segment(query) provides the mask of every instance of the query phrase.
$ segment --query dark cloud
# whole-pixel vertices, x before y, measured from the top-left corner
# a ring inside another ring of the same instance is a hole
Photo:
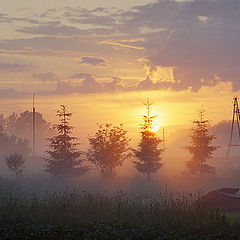
[[[70,80],[67,82],[63,81],[59,81],[56,86],[56,90],[52,91],[44,91],[39,94],[49,95],[68,94],[79,93],[83,94],[104,93],[129,92],[136,91],[143,91],[154,90],[165,89],[170,87],[169,83],[165,82],[158,81],[153,83],[149,77],[148,77],[134,86],[128,86],[123,82],[121,78],[115,77],[109,77],[105,80],[100,82],[95,79],[91,74],[80,73],[72,76],[68,79],[82,79],[81,83],[75,84]]]
[[[62,25],[49,24],[49,25],[40,26],[28,27],[21,28],[16,31],[29,34],[40,35],[59,36],[64,36],[81,35],[85,35],[91,33],[87,30],[82,30],[75,27],[70,26]]]
[[[115,25],[116,19],[116,13],[113,13],[115,14],[109,12],[108,9],[102,7],[91,10],[84,8],[79,8],[75,9],[68,7],[65,9],[64,17],[66,17],[70,22],[75,23],[90,24],[96,26],[111,26]]]
[[[59,95],[80,94],[101,94],[106,93],[127,92],[141,91],[156,90],[161,89],[169,87],[167,84],[159,82],[154,83],[148,78],[140,82],[136,85],[131,87],[125,85],[121,79],[117,77],[109,77],[105,80],[100,82],[95,79],[92,75],[80,73],[81,74],[75,74],[68,79],[79,79],[83,80],[79,83],[76,83],[70,80],[60,80],[56,81],[56,86],[55,90],[50,90],[36,91],[38,95],[47,96]],[[7,89],[0,90],[0,98],[24,98],[31,95],[33,93],[21,92],[11,88]],[[43,73],[37,77],[43,79]],[[48,80],[45,80],[46,83]]]
[[[57,12],[57,9],[55,8],[51,9],[47,9],[49,10],[42,12],[39,16],[40,18],[44,18],[48,17]]]
[[[32,70],[33,66],[34,65],[28,64],[20,64],[4,63],[0,63],[0,72],[19,72],[28,71]]]
[[[48,72],[46,73],[38,73],[32,74],[32,77],[37,79],[43,82],[52,82],[59,81],[60,78],[59,77],[56,73]]]
[[[57,82],[55,91],[43,91],[38,93],[38,94],[43,95],[52,95],[71,94],[75,93],[80,94],[84,94],[105,93],[112,93],[122,91],[130,91],[135,89],[131,88],[125,87],[121,79],[116,77],[109,77],[109,79],[101,82],[96,81],[96,79],[90,74],[80,73],[72,76],[68,79],[82,79],[81,83],[74,83],[70,80],[66,82],[67,81],[61,81]]]
[[[85,15],[81,15],[78,17],[73,17],[69,19],[72,23],[76,23],[89,24],[103,26],[110,26],[114,25],[115,21],[116,20],[112,17],[108,16],[98,16],[91,14],[83,14]]]
[[[79,35],[83,36],[96,35],[101,35],[99,36],[106,35],[111,35],[117,32],[113,29],[107,28],[96,28],[80,29],[76,27],[59,24],[59,22],[55,23],[51,22],[49,24],[45,23],[45,25],[41,25],[29,27],[25,27],[17,29],[17,31],[22,33],[36,35],[56,36],[70,36]]]
[[[102,88],[100,84],[92,77],[88,77],[84,79],[82,83],[77,89],[78,92],[85,93],[97,93],[102,92],[103,89]]]
[[[55,36],[47,36],[43,37],[38,37],[15,39],[9,39],[0,41],[0,53],[9,54],[33,55],[40,56],[58,56],[63,57],[67,56],[74,57],[79,57],[83,54],[87,54],[93,52],[99,55],[105,54],[110,51],[113,51],[107,46],[103,45],[99,46],[97,43],[103,39],[95,37],[93,38],[87,38],[80,36],[59,37]]]
[[[106,62],[103,58],[95,57],[82,57],[81,60],[80,64],[87,64],[95,66],[100,66],[104,67],[107,66]]]
[[[75,79],[80,79],[91,78],[92,77],[91,74],[81,73],[77,73],[79,74],[75,74],[69,77]]]
[[[32,24],[37,24],[40,22],[36,19],[24,17],[10,17],[6,14],[0,13],[0,23],[7,23],[20,22],[24,22]]]
[[[176,90],[181,90],[191,87],[195,92],[202,86],[213,86],[219,81],[231,81],[233,85],[234,90],[240,89],[240,83],[238,79],[240,72],[238,65],[240,58],[240,47],[239,43],[240,35],[240,2],[236,0],[209,0],[181,1],[158,0],[157,2],[137,7],[130,11],[124,12],[121,16],[121,28],[124,30],[131,29],[135,29],[134,34],[140,33],[142,28],[148,28],[148,33],[144,34],[146,40],[144,44],[147,57],[152,65],[157,66],[165,66],[174,68],[173,72],[176,83],[163,83]]]
[[[104,82],[103,84],[103,88],[106,92],[110,92],[112,93],[122,91],[128,91],[132,88],[129,87],[126,87],[122,80],[120,78],[114,77],[113,77],[111,81]]]

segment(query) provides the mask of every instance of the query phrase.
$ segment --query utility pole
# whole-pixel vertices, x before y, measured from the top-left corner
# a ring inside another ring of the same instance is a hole
[[[230,155],[231,147],[240,147],[240,144],[234,144],[232,143],[233,137],[234,125],[236,121],[238,133],[239,139],[240,142],[240,116],[239,105],[238,100],[239,98],[235,96],[233,99],[233,113],[231,129],[230,140],[226,154],[226,159],[228,159]]]
[[[165,129],[163,127],[163,133],[162,131],[163,137],[162,135],[163,139],[163,149],[165,149]]]
[[[35,134],[36,130],[36,116],[35,101],[35,92],[33,95],[33,140],[32,149],[33,157],[35,157],[35,136],[36,132]]]

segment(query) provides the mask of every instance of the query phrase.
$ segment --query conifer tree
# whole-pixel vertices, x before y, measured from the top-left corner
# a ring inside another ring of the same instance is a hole
[[[65,105],[60,105],[61,109],[57,111],[57,116],[60,120],[60,123],[54,125],[54,129],[57,131],[58,135],[48,139],[50,145],[51,150],[48,150],[47,153],[49,156],[49,158],[45,159],[47,164],[46,165],[46,171],[47,171],[54,176],[64,176],[66,177],[83,175],[89,171],[88,167],[81,166],[83,165],[82,153],[76,148],[80,143],[76,143],[77,137],[71,136],[72,131],[73,127],[69,125],[69,121],[72,115],[72,113],[67,110]]]
[[[156,136],[156,134],[153,130],[153,120],[158,116],[156,115],[151,115],[151,105],[153,104],[148,101],[144,104],[146,107],[146,115],[143,116],[143,124],[139,125],[141,126],[141,140],[139,144],[138,145],[138,149],[133,150],[135,157],[139,160],[137,161],[133,161],[137,170],[141,173],[146,175],[148,179],[149,179],[151,175],[156,173],[163,165],[161,161],[161,154],[163,153],[164,149],[160,148],[159,145],[161,144],[162,140]]]
[[[191,141],[191,145],[186,146],[184,147],[192,156],[191,160],[187,161],[186,164],[189,173],[193,174],[197,174],[199,173],[202,177],[203,175],[204,174],[210,174],[215,172],[215,168],[207,164],[207,161],[212,158],[213,154],[219,147],[214,145],[210,145],[215,138],[215,136],[210,134],[209,133],[208,127],[209,121],[204,119],[204,111],[206,111],[202,108],[198,110],[199,119],[193,121],[194,126],[192,129]]]

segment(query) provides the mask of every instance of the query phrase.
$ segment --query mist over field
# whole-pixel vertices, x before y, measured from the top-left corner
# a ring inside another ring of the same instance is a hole
[[[240,239],[240,118],[239,102],[240,90],[239,72],[240,0],[80,0],[43,0],[39,1],[21,0],[0,0],[0,202],[0,239],[7,240],[15,239],[84,240],[186,240],[235,240]]]
[[[238,148],[232,148],[230,158],[226,159],[227,144],[229,144],[231,125],[231,121],[222,121],[214,125],[211,125],[209,130],[216,138],[213,143],[221,147],[214,153],[213,158],[209,160],[209,163],[216,168],[216,174],[205,175],[203,179],[198,175],[186,174],[186,161],[190,159],[191,155],[183,148],[191,142],[191,130],[192,124],[189,124],[189,128],[177,130],[166,134],[165,138],[165,150],[162,156],[163,167],[149,181],[135,169],[133,162],[137,159],[132,156],[126,159],[120,167],[116,168],[112,176],[106,179],[97,170],[93,164],[85,159],[83,163],[91,168],[90,172],[80,177],[75,177],[70,180],[66,180],[59,178],[53,180],[51,176],[46,171],[46,164],[45,160],[49,146],[48,138],[57,133],[52,129],[53,123],[46,121],[47,117],[37,112],[36,131],[36,156],[32,157],[32,112],[27,111],[22,113],[18,116],[13,114],[6,116],[2,115],[2,127],[7,134],[14,134],[17,138],[26,140],[27,144],[23,147],[19,144],[12,145],[2,142],[1,149],[1,174],[3,182],[10,181],[14,182],[14,176],[9,172],[4,160],[9,154],[16,152],[23,153],[23,156],[26,160],[23,172],[17,181],[17,186],[20,186],[27,190],[32,191],[36,190],[43,193],[44,191],[58,189],[64,190],[65,188],[72,189],[77,189],[78,191],[107,192],[112,193],[118,190],[130,193],[143,194],[155,194],[167,192],[192,193],[196,194],[200,191],[205,193],[210,190],[214,190],[223,187],[238,187],[240,166],[239,165],[240,152]],[[88,139],[78,135],[75,135],[81,143],[78,147],[81,151],[87,151],[88,147]],[[136,147],[141,136],[136,132],[135,138],[130,141],[131,147]],[[233,137],[233,142],[238,142],[238,137],[235,130]],[[162,129],[158,129],[157,135],[162,139]],[[14,124],[9,122],[15,115],[17,116]],[[74,126],[74,133],[78,134],[78,126]],[[136,124],[136,130],[140,131],[139,126]],[[228,170],[225,168],[231,165]],[[166,127],[164,131],[169,131]],[[163,147],[163,142],[160,146]]]

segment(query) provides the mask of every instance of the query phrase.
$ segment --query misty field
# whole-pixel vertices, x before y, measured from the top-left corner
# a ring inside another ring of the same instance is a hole
[[[202,205],[197,197],[193,197],[170,193],[160,193],[153,196],[147,195],[135,195],[117,191],[111,194],[105,193],[92,193],[85,191],[64,190],[54,191],[47,191],[43,194],[37,193],[37,189],[33,192],[27,192],[18,186],[10,191],[2,185],[0,195],[0,239],[112,239],[202,239],[239,239],[240,231],[240,222],[238,216],[231,217],[227,217],[222,214],[216,209],[208,209]]]

